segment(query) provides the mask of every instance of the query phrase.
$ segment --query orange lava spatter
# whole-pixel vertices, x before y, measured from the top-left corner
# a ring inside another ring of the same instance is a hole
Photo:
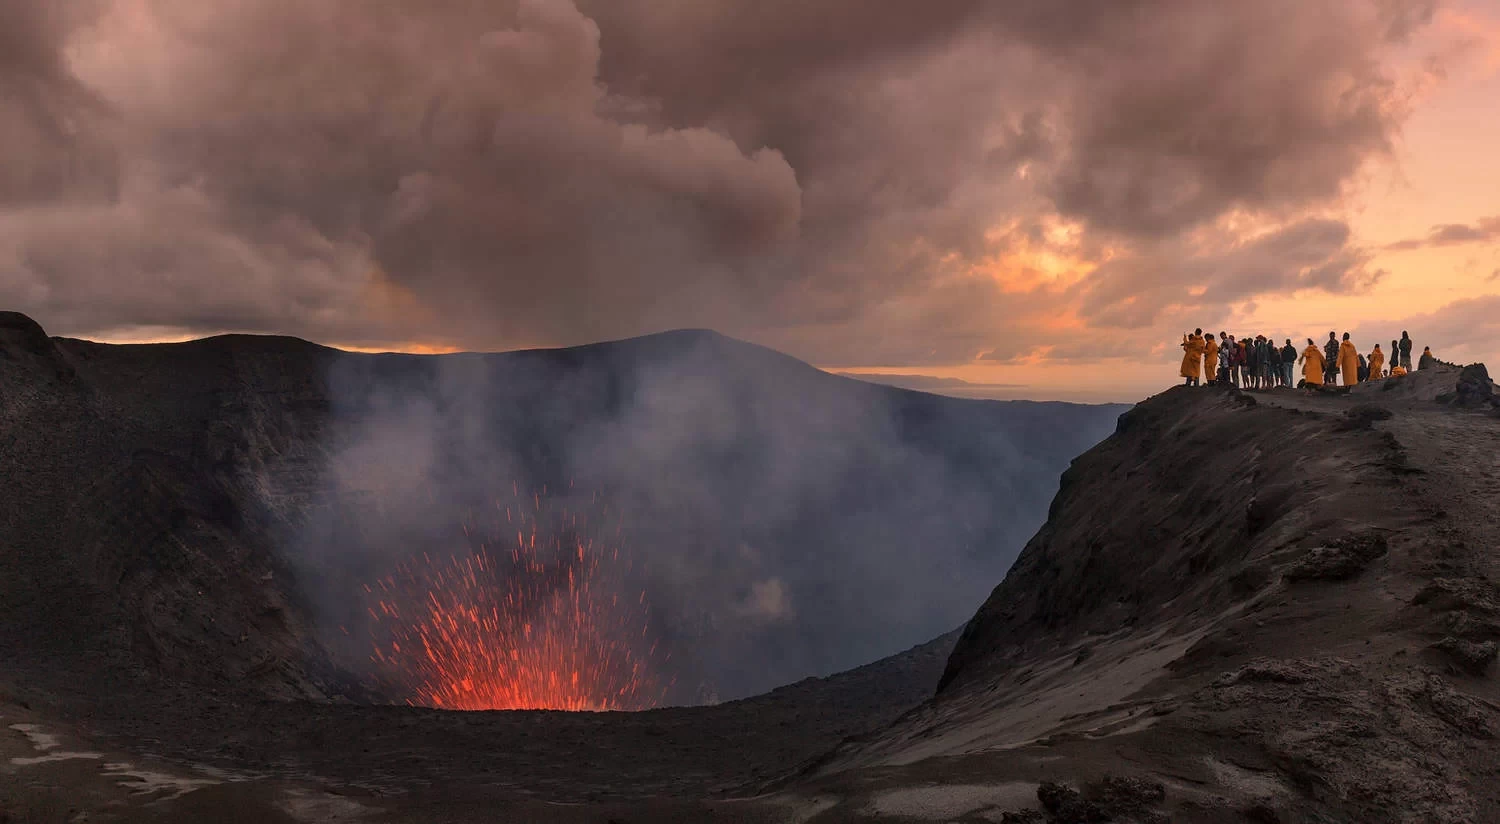
[[[626,589],[630,564],[617,547],[603,548],[580,517],[549,512],[541,495],[518,496],[509,505],[497,501],[495,521],[474,547],[480,532],[471,521],[462,530],[471,544],[463,554],[437,561],[424,554],[399,566],[395,573],[366,588],[375,641],[372,659],[410,705],[457,710],[540,709],[588,711],[649,709],[660,704],[665,692],[657,675],[656,647],[649,637],[649,610],[644,591]]]

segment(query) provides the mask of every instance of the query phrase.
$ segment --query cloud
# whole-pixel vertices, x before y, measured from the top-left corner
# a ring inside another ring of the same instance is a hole
[[[1306,218],[1247,240],[1228,233],[1197,242],[1179,239],[1163,242],[1138,255],[1103,264],[1093,278],[1079,286],[1081,313],[1096,324],[1136,330],[1157,323],[1170,309],[1193,312],[1214,327],[1230,305],[1262,295],[1288,295],[1303,289],[1345,294],[1370,287],[1384,275],[1383,270],[1370,269],[1372,254],[1352,244],[1352,232],[1345,222],[1323,218]]]
[[[0,80],[0,184],[0,209],[21,208],[41,201],[109,197],[118,173],[117,147],[113,146],[108,105],[74,76],[62,54],[69,37],[100,13],[100,3],[86,0],[74,3],[39,3],[34,0],[0,0]]]
[[[1394,251],[1401,251],[1425,248],[1500,241],[1500,215],[1478,219],[1474,224],[1441,224],[1432,227],[1426,237],[1402,240],[1388,245],[1384,248]]]
[[[1355,336],[1383,341],[1396,337],[1400,330],[1409,331],[1419,353],[1422,346],[1431,346],[1435,355],[1446,361],[1463,363],[1481,359],[1488,353],[1500,351],[1500,295],[1484,295],[1451,302],[1432,312],[1403,319],[1361,323],[1354,332]]]
[[[372,4],[355,0],[237,0],[210,6],[190,0],[2,0],[15,24],[0,35],[0,130],[8,150],[0,163],[0,301],[70,335],[142,326],[282,332],[369,345],[410,340],[478,348],[574,343],[684,326],[712,327],[841,366],[964,363],[991,351],[1051,352],[1186,311],[1212,315],[1226,303],[1295,288],[1340,292],[1371,279],[1367,257],[1327,215],[1363,163],[1387,153],[1409,110],[1390,56],[1433,15],[1428,0],[1284,0],[1210,8],[1193,0],[939,1],[877,8],[855,0],[617,3],[594,0],[502,0],[492,3]],[[996,265],[1041,246],[1063,251],[1078,265],[1065,277],[1027,275],[1024,289],[996,274]],[[1228,224],[1273,227],[1292,250]],[[1070,226],[1066,243],[1043,229]]]

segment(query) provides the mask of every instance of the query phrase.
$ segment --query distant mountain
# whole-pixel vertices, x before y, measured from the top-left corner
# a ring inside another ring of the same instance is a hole
[[[777,352],[704,331],[687,330],[567,349],[431,356],[353,354],[282,337],[226,336],[179,344],[115,346],[49,337],[33,321],[13,313],[0,315],[0,434],[8,469],[0,483],[0,634],[43,657],[86,650],[122,665],[194,679],[220,678],[278,695],[324,695],[349,686],[307,650],[325,650],[343,668],[365,659],[362,587],[415,554],[462,548],[461,524],[497,519],[497,504],[545,487],[550,501],[619,525],[607,538],[625,549],[653,610],[651,631],[670,651],[675,701],[733,698],[868,662],[942,634],[970,616],[1039,525],[1068,461],[1108,434],[1124,407],[954,399],[833,376]]]

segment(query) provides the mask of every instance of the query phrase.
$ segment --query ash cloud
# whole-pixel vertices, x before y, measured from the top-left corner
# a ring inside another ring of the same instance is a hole
[[[1292,231],[1337,202],[1364,161],[1386,154],[1407,113],[1403,83],[1389,68],[1390,53],[1432,17],[1428,0],[1320,0],[1211,6],[1187,0],[986,3],[958,0],[878,9],[844,0],[709,3],[510,0],[488,4],[150,0],[8,1],[0,128],[9,151],[0,164],[0,299],[67,335],[145,327],[283,332],[355,344],[421,339],[477,348],[575,343],[684,326],[712,327],[839,366],[957,363],[1002,346],[1010,329],[1081,308],[1094,338],[1143,322],[1137,312],[1103,312],[1096,296],[1124,291],[1141,303],[1163,296],[1112,270],[1087,276],[1078,289],[1005,290],[982,271],[1015,249],[1001,226],[1068,220],[1087,232],[1083,261],[1157,271],[1159,283],[1181,288],[1199,276],[1194,234],[1241,213]],[[1363,251],[1348,242],[1310,276],[1301,257],[1233,291],[1254,297],[1294,281],[1311,290],[1344,291]],[[1062,342],[1039,327],[1034,351]]]

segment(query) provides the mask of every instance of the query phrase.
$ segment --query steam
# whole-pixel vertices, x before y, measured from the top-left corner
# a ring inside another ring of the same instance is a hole
[[[1035,408],[915,395],[834,377],[775,353],[705,332],[680,332],[574,350],[434,357],[349,355],[335,359],[328,380],[333,412],[321,501],[305,528],[288,540],[332,646],[347,664],[366,657],[355,587],[419,552],[453,552],[462,520],[494,510],[494,499],[545,488],[556,505],[583,507],[583,496],[601,496],[620,517],[619,542],[637,563],[636,575],[653,608],[653,634],[672,651],[673,703],[747,696],[806,676],[826,674],[868,662],[952,630],[971,615],[1040,522],[1066,461],[1108,432],[1114,413],[1074,406],[1071,413],[1089,424],[1039,444],[1034,434],[1061,426]]]

